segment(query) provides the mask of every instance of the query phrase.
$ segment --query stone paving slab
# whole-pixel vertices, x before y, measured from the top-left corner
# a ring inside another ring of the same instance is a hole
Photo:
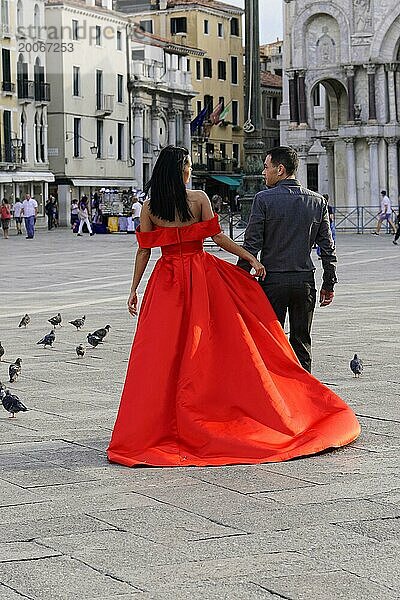
[[[358,413],[363,429],[360,439],[348,447],[291,462],[209,468],[127,468],[106,463],[105,453],[116,415],[136,321],[128,316],[125,305],[136,244],[133,236],[101,236],[76,238],[65,230],[39,233],[30,245],[12,235],[7,245],[0,238],[0,272],[5,272],[11,262],[19,268],[1,283],[0,338],[7,351],[0,365],[0,381],[7,381],[8,364],[20,355],[24,362],[21,377],[11,387],[31,409],[14,420],[0,414],[0,600],[27,598],[31,600],[177,600],[256,599],[320,600],[389,600],[400,597],[398,562],[399,547],[400,393],[398,299],[400,295],[399,252],[386,237],[338,235],[339,283],[333,306],[316,310],[313,333],[315,375],[343,397]],[[88,350],[83,360],[76,358],[75,345],[85,341],[88,332],[109,323],[112,329],[101,347]],[[64,326],[57,329],[54,348],[45,350],[35,344],[51,328],[46,319],[61,310]],[[362,378],[354,380],[348,366],[355,351],[363,358],[365,369]],[[67,321],[86,314],[85,330],[77,333]],[[30,312],[32,320],[26,331],[16,327],[23,313]],[[386,281],[381,266],[389,260],[395,272]],[[235,261],[224,253],[210,249],[217,257]],[[318,282],[320,278],[320,262],[316,262]],[[152,253],[151,266],[160,254]]]

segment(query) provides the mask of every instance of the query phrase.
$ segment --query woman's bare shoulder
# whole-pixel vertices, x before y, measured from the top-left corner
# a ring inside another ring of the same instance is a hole
[[[194,201],[194,200],[201,201],[208,199],[208,197],[206,193],[202,190],[187,190],[187,193],[189,200]]]

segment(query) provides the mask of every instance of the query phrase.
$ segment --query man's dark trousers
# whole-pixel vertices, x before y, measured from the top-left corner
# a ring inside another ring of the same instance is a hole
[[[311,372],[311,328],[316,299],[316,293],[314,277],[313,273],[285,272],[281,273],[269,273],[261,284],[278,318],[283,328],[287,312],[289,316],[290,335],[289,340],[294,351],[304,369]]]

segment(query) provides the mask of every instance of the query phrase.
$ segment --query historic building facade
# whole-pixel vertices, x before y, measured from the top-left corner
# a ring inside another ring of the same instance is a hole
[[[284,99],[281,110],[281,141],[298,148],[300,159],[299,179],[308,186],[330,195],[337,206],[377,206],[380,201],[380,190],[386,189],[396,205],[399,197],[400,88],[400,6],[397,0],[344,0],[340,1],[284,0]]]

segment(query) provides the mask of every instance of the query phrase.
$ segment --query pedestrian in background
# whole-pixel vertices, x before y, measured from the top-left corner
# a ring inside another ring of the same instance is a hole
[[[82,236],[83,225],[86,224],[90,236],[94,235],[93,234],[89,218],[88,209],[88,201],[86,196],[82,196],[79,206],[78,214],[79,218],[79,223],[78,236]]]
[[[70,220],[71,228],[74,229],[74,225],[79,222],[79,204],[77,199],[73,199],[71,202]]]
[[[381,201],[381,210],[378,216],[378,221],[376,229],[372,234],[375,235],[379,235],[380,230],[384,221],[388,223],[393,232],[393,233],[397,233],[392,219],[392,208],[390,199],[387,195],[386,190],[382,190],[381,193],[382,198]]]
[[[134,228],[134,232],[137,232],[136,231],[140,225],[140,217],[142,208],[141,204],[136,196],[133,197],[132,210],[132,216]]]
[[[26,231],[27,234],[26,239],[33,239],[34,237],[38,205],[36,200],[31,197],[29,193],[25,193],[25,198],[22,204],[21,216],[25,217],[24,218]]]
[[[1,227],[2,225],[3,235],[4,239],[8,239],[8,235],[11,219],[12,214],[11,213],[11,207],[7,199],[3,197],[1,208],[0,206]]]
[[[48,230],[52,230],[54,223],[54,206],[52,201],[52,197],[50,196],[47,201],[45,205],[45,213],[47,217],[48,223]]]
[[[15,221],[17,233],[17,235],[22,235],[22,218],[21,214],[22,208],[22,203],[19,198],[20,197],[17,197],[13,206],[13,213]]]
[[[398,245],[398,241],[397,241],[400,237],[400,204],[399,207],[397,217],[397,229],[393,242],[394,245]]]

